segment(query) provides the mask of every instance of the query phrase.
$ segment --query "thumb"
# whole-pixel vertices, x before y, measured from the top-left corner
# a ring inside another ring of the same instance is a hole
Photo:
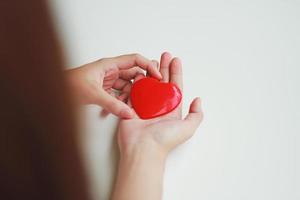
[[[203,114],[201,108],[201,102],[199,97],[193,100],[190,106],[189,112],[185,118],[184,120],[185,126],[185,133],[187,137],[191,137],[194,133],[200,124],[203,118]]]
[[[123,102],[108,94],[108,93],[103,90],[102,90],[100,95],[99,96],[97,105],[98,104],[105,109],[115,115],[121,118],[128,119],[130,119],[134,117],[134,114],[130,107]]]

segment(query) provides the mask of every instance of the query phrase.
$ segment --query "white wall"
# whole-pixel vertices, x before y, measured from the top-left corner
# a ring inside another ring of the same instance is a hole
[[[112,0],[108,1],[98,0],[53,0],[52,3],[57,23],[65,48],[69,66],[77,66],[102,57],[134,52],[138,52],[150,58],[158,59],[161,52],[167,50],[183,59],[185,86],[184,91],[185,111],[193,96],[202,96],[205,115],[205,120],[192,139],[174,151],[168,160],[165,177],[164,200],[293,200],[300,199],[300,113],[300,2],[296,0],[251,0],[247,1],[229,0],[204,0],[164,1]],[[100,118],[98,106],[88,106],[86,114],[86,125],[82,139],[93,186],[91,187],[94,197],[103,200],[108,198],[113,179],[117,157],[117,150],[113,140],[117,121],[115,117]]]

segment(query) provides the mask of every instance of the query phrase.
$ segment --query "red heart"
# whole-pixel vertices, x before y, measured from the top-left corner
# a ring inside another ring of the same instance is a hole
[[[156,79],[152,78],[144,78],[137,81],[132,85],[130,96],[132,105],[134,109],[139,116],[139,117],[143,119],[147,119],[157,117],[165,114],[170,112],[176,108],[180,103],[182,98],[182,94],[179,88],[175,84],[171,83],[166,83],[160,82]]]

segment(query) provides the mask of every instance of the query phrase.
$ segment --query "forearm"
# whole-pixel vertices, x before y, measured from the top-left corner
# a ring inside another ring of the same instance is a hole
[[[164,171],[165,163],[165,155],[161,152],[154,149],[150,150],[139,149],[130,153],[122,154],[119,165],[119,169],[115,188],[113,194],[113,200],[160,200],[162,195],[162,188]]]

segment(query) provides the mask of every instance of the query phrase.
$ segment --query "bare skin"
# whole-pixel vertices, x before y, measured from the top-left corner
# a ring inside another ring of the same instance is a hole
[[[127,104],[123,102],[127,100],[132,83],[130,80],[145,70],[154,77],[161,79],[161,75],[158,70],[156,61],[152,61],[138,54],[130,54],[109,58],[104,58],[71,70],[66,71],[67,79],[74,95],[79,102],[85,104],[95,104],[99,105],[109,112],[110,112],[121,118],[132,118],[134,114]],[[116,95],[115,90],[120,94]]]
[[[181,110],[181,104],[175,110],[168,114],[160,117],[148,120],[139,119],[137,115],[132,119],[120,121],[118,139],[121,155],[119,166],[119,171],[115,189],[113,195],[113,200],[159,200],[162,196],[162,186],[165,162],[168,153],[177,146],[189,139],[192,136],[202,120],[203,116],[201,109],[200,98],[195,98],[191,103],[189,112],[184,119],[182,119]],[[164,53],[161,58],[160,67],[160,71],[163,77],[162,82],[172,82],[182,89],[182,68],[180,60],[177,57],[172,59],[170,53]],[[136,81],[144,76],[140,75],[135,78]]]
[[[174,110],[170,113],[153,119],[145,120],[140,119],[131,107],[130,100],[127,101],[132,84],[132,80],[136,81],[144,77],[144,72],[164,82],[171,82],[175,84],[182,90],[182,66],[181,62],[178,58],[174,58],[168,53],[163,53],[159,64],[156,60],[150,60],[138,54],[133,54],[101,59],[83,66],[66,72],[70,86],[77,100],[82,103],[87,104],[98,104],[106,110],[120,117],[118,136],[118,142],[121,154],[117,179],[112,198],[114,200],[160,200],[162,197],[162,185],[166,158],[171,150],[187,140],[192,136],[202,120],[203,116],[201,109],[201,103],[199,98],[195,98],[190,105],[189,113],[182,119],[181,104]],[[119,91],[119,95],[115,95],[114,90]]]

